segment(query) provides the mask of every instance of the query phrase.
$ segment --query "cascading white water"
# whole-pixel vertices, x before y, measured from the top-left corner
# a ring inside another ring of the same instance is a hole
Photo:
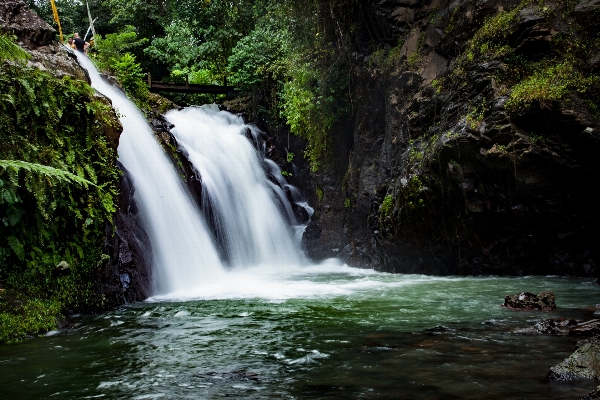
[[[189,193],[176,173],[167,156],[158,143],[144,116],[126,96],[105,82],[89,59],[79,52],[75,52],[81,65],[88,70],[93,87],[110,99],[118,113],[123,129],[118,149],[119,160],[131,174],[135,189],[134,199],[140,212],[137,217],[149,236],[153,250],[153,289],[155,294],[166,294],[195,289],[198,284],[221,280],[225,272],[205,222]]]
[[[255,265],[274,265],[283,268],[304,263],[304,258],[299,251],[299,243],[293,230],[286,221],[294,220],[292,209],[281,187],[269,181],[261,164],[263,161],[273,177],[282,179],[279,168],[271,160],[264,160],[243,133],[245,131],[253,134],[256,141],[258,133],[252,126],[246,126],[241,118],[221,110],[215,105],[169,111],[166,116],[167,120],[174,125],[172,131],[180,147],[185,149],[191,162],[200,174],[202,181],[202,209],[209,210],[219,241],[225,251],[225,258],[230,266],[237,268]],[[283,179],[279,185],[286,185]]]
[[[168,113],[167,118],[174,125],[173,134],[201,176],[202,182],[202,209],[196,205],[185,185],[156,139],[144,116],[125,95],[105,82],[87,57],[78,52],[79,63],[89,72],[93,87],[110,99],[118,113],[123,129],[118,150],[119,159],[131,175],[135,191],[134,199],[139,209],[137,217],[150,238],[153,252],[153,298],[173,299],[272,296],[277,297],[327,291],[324,287],[314,288],[312,283],[301,281],[290,282],[287,278],[317,272],[313,269],[298,268],[308,263],[299,249],[303,226],[297,224],[285,191],[294,202],[302,203],[298,190],[285,182],[277,164],[264,158],[252,145],[244,133],[250,133],[259,148],[265,146],[258,130],[243,123],[242,119],[213,106],[193,107]],[[312,209],[305,203],[300,205],[311,215]],[[208,225],[202,210],[210,218]]]

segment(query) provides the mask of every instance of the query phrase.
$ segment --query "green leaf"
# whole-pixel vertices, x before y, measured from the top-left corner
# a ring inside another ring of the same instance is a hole
[[[25,257],[24,245],[20,240],[13,236],[7,236],[7,241],[9,245],[19,260],[23,261]]]

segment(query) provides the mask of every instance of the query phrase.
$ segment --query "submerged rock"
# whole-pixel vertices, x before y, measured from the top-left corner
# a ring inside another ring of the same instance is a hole
[[[566,382],[578,379],[600,379],[600,340],[595,339],[581,341],[577,344],[578,348],[572,355],[559,364],[551,368],[547,376],[551,380]]]
[[[581,400],[585,400],[600,399],[600,386],[597,387],[597,388],[587,395],[582,398]]]
[[[572,336],[585,337],[600,336],[600,319],[594,319],[589,321],[583,322],[574,327],[569,330],[569,335]]]
[[[522,292],[516,295],[507,295],[502,306],[517,310],[552,310],[556,308],[555,300],[555,296],[552,291],[545,291],[536,296],[529,292]]]
[[[574,319],[560,318],[553,319],[548,319],[542,320],[538,322],[533,326],[535,330],[540,333],[555,335],[568,335],[571,328],[575,327],[579,324]]]

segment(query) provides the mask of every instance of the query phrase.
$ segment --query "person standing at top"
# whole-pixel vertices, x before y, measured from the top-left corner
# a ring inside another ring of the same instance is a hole
[[[86,42],[82,39],[80,37],[78,33],[74,33],[73,40],[77,50],[86,53],[89,46],[89,43]]]
[[[75,45],[72,37],[69,37],[68,40],[68,47],[73,48],[71,49],[76,49],[76,46]]]

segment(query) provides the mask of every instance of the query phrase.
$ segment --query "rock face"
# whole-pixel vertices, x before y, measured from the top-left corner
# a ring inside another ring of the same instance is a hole
[[[600,387],[599,385],[596,389],[589,394],[583,397],[581,400],[585,400],[600,399]]]
[[[129,174],[123,165],[119,163],[119,167],[123,173],[120,185],[118,210],[114,219],[114,235],[112,226],[107,226],[107,233],[105,247],[110,257],[102,268],[99,274],[100,290],[110,306],[116,306],[126,303],[131,303],[144,300],[151,295],[152,249],[149,237],[135,218],[138,210],[133,197],[135,189]]]
[[[557,381],[566,382],[578,379],[600,379],[600,343],[597,338],[590,340],[585,340],[578,342],[578,349],[569,357],[559,364],[551,368],[548,374],[548,378]]]
[[[36,48],[50,44],[55,37],[56,31],[44,21],[34,12],[29,9],[24,1],[20,0],[4,0],[0,5],[0,25],[3,31],[12,33],[18,37],[20,42],[27,47],[32,47]]]
[[[502,306],[517,310],[552,310],[556,308],[554,292],[549,291],[545,291],[537,295],[527,292],[522,292],[516,295],[507,295]]]
[[[545,8],[508,0],[486,0],[477,2],[440,0],[382,1],[373,6],[371,18],[381,27],[378,37],[364,33],[354,57],[356,76],[353,83],[353,113],[332,131],[334,167],[313,175],[305,185],[310,186],[315,213],[304,237],[305,248],[312,258],[340,257],[351,265],[393,272],[455,274],[554,274],[597,277],[600,214],[595,199],[595,183],[600,175],[600,125],[597,95],[568,89],[560,100],[532,101],[528,107],[510,108],[511,93],[519,82],[505,78],[515,58],[536,69],[552,58],[563,65],[561,43],[571,26],[580,37],[596,37],[599,31],[598,2],[579,2],[574,8],[564,8],[561,2],[545,2]],[[600,73],[600,47],[594,45],[581,59],[578,69],[593,77]],[[379,64],[370,58],[374,47],[389,51],[388,62]],[[539,74],[553,73],[541,68]]]
[[[9,0],[0,4],[0,31],[17,35],[18,44],[29,52],[30,56],[29,65],[46,71],[57,77],[69,76],[90,82],[87,72],[78,65],[73,51],[63,46],[55,40],[56,31],[36,14],[28,8],[23,0]]]

